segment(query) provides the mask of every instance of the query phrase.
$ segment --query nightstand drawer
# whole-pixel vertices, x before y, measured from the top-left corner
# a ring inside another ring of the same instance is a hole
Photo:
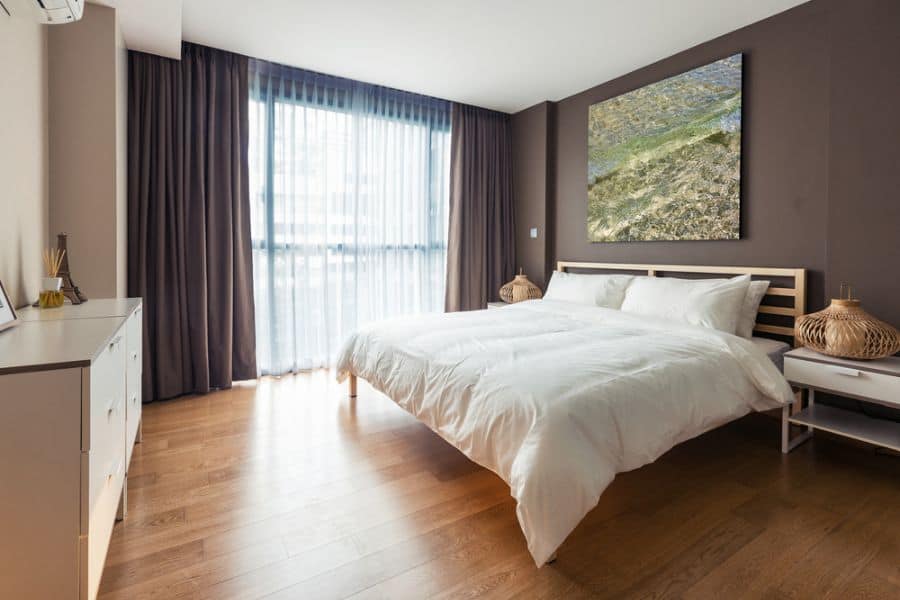
[[[793,358],[788,355],[785,359],[784,368],[784,375],[790,382],[823,390],[846,394],[852,397],[875,400],[900,406],[900,377],[842,366],[828,364]]]

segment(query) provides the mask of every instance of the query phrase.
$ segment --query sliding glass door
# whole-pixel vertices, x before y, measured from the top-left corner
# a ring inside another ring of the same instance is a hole
[[[448,207],[450,130],[449,104],[440,100],[251,60],[249,153],[258,363],[261,374],[276,374],[329,365],[346,335],[368,322],[397,316],[443,310],[444,298]]]

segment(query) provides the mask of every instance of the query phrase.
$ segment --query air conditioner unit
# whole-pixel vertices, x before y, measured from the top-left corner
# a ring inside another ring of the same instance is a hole
[[[0,4],[10,16],[17,17],[30,18],[44,24],[60,24],[71,23],[82,18],[84,7],[84,0],[0,0]]]

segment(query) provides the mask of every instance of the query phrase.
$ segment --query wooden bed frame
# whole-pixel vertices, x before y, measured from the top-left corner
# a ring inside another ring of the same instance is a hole
[[[707,266],[586,262],[558,261],[557,270],[563,272],[572,270],[640,272],[649,276],[657,277],[666,275],[675,276],[683,274],[718,276],[726,275],[731,276],[748,274],[753,278],[768,278],[773,281],[760,305],[754,331],[789,339],[792,345],[797,345],[794,336],[794,321],[806,311],[806,270],[802,268],[778,268],[735,266]],[[355,398],[357,394],[357,376],[351,373],[349,377],[349,396]],[[770,320],[780,319],[790,324],[774,324]]]
[[[605,263],[558,261],[556,270],[564,272],[571,270],[638,271],[649,276],[659,277],[663,274],[675,276],[682,274],[721,276],[749,275],[753,278],[763,278],[778,279],[782,284],[773,280],[760,306],[754,331],[789,338],[792,345],[797,345],[794,336],[794,323],[796,318],[805,314],[806,294],[806,269],[733,266],[706,266],[642,264]],[[760,315],[776,315],[790,322],[789,326],[760,321]],[[792,299],[785,302],[773,302],[771,298],[783,298]]]

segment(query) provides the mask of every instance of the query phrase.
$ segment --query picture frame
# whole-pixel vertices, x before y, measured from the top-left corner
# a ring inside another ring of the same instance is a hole
[[[11,327],[12,327],[18,323],[16,311],[1,280],[0,283],[0,332]]]
[[[743,119],[743,53],[737,53],[592,104],[588,110],[587,237],[591,243],[726,240],[741,240],[741,170]]]

